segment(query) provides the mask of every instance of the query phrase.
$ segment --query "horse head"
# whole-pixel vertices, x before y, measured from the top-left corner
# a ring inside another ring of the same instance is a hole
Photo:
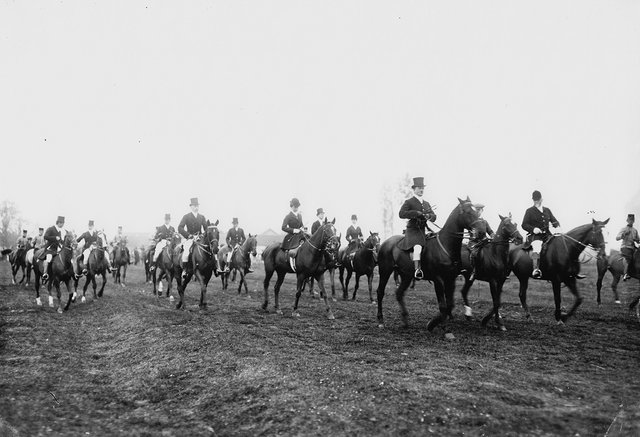
[[[63,247],[69,249],[74,250],[77,245],[75,233],[72,231],[67,231],[63,239]]]
[[[332,254],[336,253],[340,245],[340,241],[335,227],[335,217],[331,222],[327,221],[322,225],[314,235],[319,241],[316,241],[314,246],[319,247],[320,249]]]
[[[245,243],[247,248],[247,252],[250,253],[255,257],[257,256],[257,240],[256,235],[252,235],[249,233],[248,237]]]
[[[207,222],[207,228],[205,236],[205,241],[209,246],[210,251],[216,255],[219,251],[219,244],[220,234],[217,226],[219,222],[217,219],[215,223],[211,223],[208,219]]]
[[[379,233],[377,232],[371,232],[370,230],[370,235],[367,239],[365,243],[365,247],[370,248],[372,248],[371,249],[373,253],[373,258],[376,263],[377,263],[379,248],[380,250],[380,245],[381,241],[380,240]]]
[[[604,250],[605,246],[605,241],[603,233],[603,229],[609,221],[609,218],[603,221],[598,221],[592,218],[592,229],[585,243],[592,246],[598,250]]]
[[[500,224],[496,233],[500,240],[501,241],[513,242],[518,245],[523,243],[523,237],[519,232],[517,228],[517,224],[512,221],[512,216],[510,212],[509,215],[506,217],[499,215],[500,220]]]
[[[452,216],[456,210],[457,212],[457,216],[455,219],[458,228],[462,228],[471,231],[474,225],[479,218],[478,214],[468,195],[465,200],[458,198],[459,204],[456,208],[452,214]]]

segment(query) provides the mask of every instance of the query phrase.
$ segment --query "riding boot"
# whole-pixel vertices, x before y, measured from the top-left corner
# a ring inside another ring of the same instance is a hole
[[[290,249],[287,254],[288,256],[290,265],[293,272],[296,272],[295,257],[297,252],[297,248],[293,248],[295,249]]]
[[[421,261],[419,260],[414,260],[414,269],[415,267],[414,278],[418,280],[419,280],[423,279],[424,276],[422,271],[421,268]]]
[[[540,279],[542,278],[542,274],[540,269],[539,268],[539,257],[538,257],[533,260],[534,266],[534,268],[532,274],[532,278],[536,279]]]

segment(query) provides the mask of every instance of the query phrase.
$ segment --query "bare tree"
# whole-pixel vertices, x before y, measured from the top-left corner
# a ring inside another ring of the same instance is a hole
[[[5,200],[0,203],[0,246],[5,247],[10,247],[16,240],[19,233],[19,229],[21,222],[18,209],[14,202]]]
[[[403,202],[413,194],[411,187],[413,181],[410,174],[406,173],[393,184],[384,184],[382,191],[382,200],[381,202],[384,239],[394,235],[395,222],[399,220],[397,214]]]

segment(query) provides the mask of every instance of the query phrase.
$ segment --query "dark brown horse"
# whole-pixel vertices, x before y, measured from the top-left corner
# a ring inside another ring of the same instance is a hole
[[[184,309],[184,293],[187,286],[194,275],[200,284],[201,294],[199,308],[203,310],[207,309],[206,292],[207,285],[213,274],[218,275],[217,260],[216,256],[219,250],[219,231],[217,227],[218,221],[212,224],[207,220],[207,229],[204,235],[198,235],[192,247],[192,252],[190,256],[190,263],[187,263],[184,280],[182,277],[182,267],[179,262],[174,269],[174,274],[176,278],[179,295],[179,301],[176,307],[178,309]]]
[[[621,303],[617,289],[618,284],[624,274],[625,268],[625,260],[619,252],[607,256],[604,250],[599,250],[596,260],[598,277],[596,282],[597,294],[597,301],[598,305],[601,305],[601,291],[604,277],[608,270],[612,276],[611,288],[614,294],[614,301],[617,305]]]
[[[120,242],[116,244],[113,250],[113,261],[112,265],[113,267],[114,283],[120,283],[122,287],[125,287],[126,277],[127,268],[130,262],[129,252],[124,241],[120,241]]]
[[[475,279],[488,282],[490,287],[493,304],[492,308],[482,319],[482,325],[485,326],[493,314],[500,330],[507,331],[499,312],[502,289],[509,272],[508,261],[509,247],[510,241],[514,240],[516,244],[522,244],[523,239],[510,215],[507,217],[499,216],[500,222],[494,238],[479,248],[478,254],[474,257],[475,271],[474,279],[470,279],[472,268],[470,261],[470,249],[465,244],[462,248],[462,274],[466,281],[461,290],[467,318],[471,318],[472,312],[468,299],[468,293]]]
[[[370,236],[367,239],[356,251],[352,260],[347,259],[348,257],[343,254],[340,260],[339,277],[343,292],[343,294],[348,296],[348,287],[351,276],[355,272],[355,284],[353,292],[352,300],[356,300],[356,295],[359,288],[359,280],[362,275],[366,275],[369,292],[370,303],[374,303],[372,286],[374,270],[377,263],[378,253],[380,246],[380,238],[377,232],[376,233],[370,232]],[[345,269],[347,273],[346,280],[344,278],[344,273]]]
[[[328,222],[318,228],[314,234],[305,240],[299,248],[295,260],[296,272],[291,269],[287,253],[281,249],[281,242],[270,244],[262,253],[265,271],[264,288],[264,295],[265,299],[262,308],[267,311],[269,301],[268,294],[269,283],[274,273],[277,273],[277,279],[274,287],[275,303],[275,309],[278,314],[282,314],[279,305],[279,291],[287,273],[295,273],[297,278],[296,289],[297,290],[292,315],[299,316],[297,308],[302,291],[308,278],[314,278],[318,284],[321,296],[324,301],[329,320],[335,318],[328,301],[324,286],[324,273],[327,268],[326,253],[331,253],[337,250],[339,243],[334,225],[335,220]]]
[[[325,252],[325,256],[326,270],[329,275],[329,279],[331,290],[331,297],[332,301],[336,302],[335,272],[338,267],[338,260],[341,253],[343,253],[346,248],[340,248],[341,240],[341,236],[339,233],[336,237],[338,244],[337,249],[331,252]],[[314,288],[315,281],[313,277],[307,279],[307,283],[309,286],[309,290],[310,296],[314,299],[318,298],[319,294]],[[343,300],[348,300],[348,295],[343,292]]]
[[[87,271],[85,283],[83,287],[83,294],[81,302],[86,302],[86,292],[90,283],[92,284],[94,300],[103,296],[104,289],[107,282],[108,263],[107,260],[108,254],[104,246],[103,234],[98,234],[95,248],[91,251],[86,263],[86,267]],[[98,293],[97,291],[96,276],[102,276],[102,284]],[[77,293],[77,289],[79,278],[74,280],[74,289]]]
[[[23,247],[19,247],[15,252],[11,252],[9,256],[9,260],[11,265],[12,277],[12,284],[16,284],[16,278],[18,271],[22,271],[22,277],[18,283],[18,284],[22,284],[27,278],[26,286],[29,284],[31,269],[27,264],[26,259],[26,255],[29,248]]]
[[[433,281],[439,307],[439,315],[429,321],[427,327],[429,331],[433,330],[438,324],[443,323],[451,316],[454,304],[455,281],[460,272],[460,256],[464,229],[471,230],[473,224],[478,219],[478,215],[469,198],[465,200],[458,199],[459,203],[453,210],[439,233],[428,238],[421,254],[421,263],[426,279]],[[386,285],[395,269],[399,273],[401,281],[396,290],[396,298],[400,307],[403,326],[408,326],[408,314],[404,301],[404,295],[414,276],[414,264],[409,252],[400,249],[397,245],[403,236],[398,235],[391,237],[381,244],[378,258],[378,265],[380,278],[377,293],[379,327],[384,327],[382,308]]]
[[[542,279],[552,281],[555,305],[555,317],[558,324],[562,324],[573,315],[582,302],[582,298],[579,293],[576,282],[576,276],[580,271],[579,255],[585,248],[590,247],[597,251],[604,249],[604,238],[602,232],[603,227],[608,223],[609,219],[602,221],[592,220],[592,222],[573,229],[566,233],[553,236],[544,245],[540,255],[540,266],[542,273]],[[527,318],[531,318],[526,299],[528,280],[532,270],[532,262],[528,251],[523,250],[521,246],[515,246],[509,252],[509,262],[510,268],[518,278],[520,282],[520,299]],[[561,308],[561,286],[563,282],[575,297],[572,307],[565,315]]]
[[[180,233],[174,232],[166,246],[163,249],[156,262],[156,266],[151,275],[153,286],[153,292],[154,296],[161,297],[163,292],[162,285],[162,279],[166,279],[167,281],[166,297],[170,297],[170,301],[174,300],[171,292],[172,284],[176,270],[175,266],[180,264],[180,254],[175,254],[175,250],[180,241]],[[151,264],[155,251],[156,250],[148,250],[148,257],[149,259],[147,264]]]
[[[64,311],[68,310],[70,304],[76,293],[71,289],[71,282],[75,277],[74,268],[72,264],[73,252],[76,244],[75,239],[75,235],[71,232],[67,232],[63,240],[62,249],[58,253],[54,255],[48,266],[48,273],[47,288],[49,295],[49,306],[54,307],[54,300],[51,291],[53,285],[56,288],[57,296],[59,302],[58,313],[62,313],[63,311],[60,288],[60,282],[66,285],[68,293],[68,301],[64,308]],[[34,264],[35,287],[36,295],[36,302],[40,307],[42,304],[40,298],[40,287],[42,275],[44,274],[43,267],[44,259],[38,259]]]
[[[249,235],[245,242],[232,253],[232,255],[229,267],[232,270],[237,270],[240,276],[240,280],[238,286],[238,294],[241,292],[243,283],[244,285],[245,291],[248,295],[248,289],[245,276],[251,263],[250,255],[256,256],[257,242],[256,236],[249,234]],[[227,278],[229,273],[226,273]]]

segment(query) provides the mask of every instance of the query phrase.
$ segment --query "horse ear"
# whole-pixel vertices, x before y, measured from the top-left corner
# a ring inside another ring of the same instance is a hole
[[[217,222],[214,223],[214,226],[217,226],[219,223],[219,219],[215,221]]]
[[[505,217],[503,217],[503,216],[499,214],[499,217],[501,221],[503,221],[507,218]]]
[[[209,219],[207,219],[206,223],[207,227],[211,225],[211,223]]]
[[[607,218],[606,220],[602,222],[603,224],[604,225],[605,225],[609,222],[610,218]]]
[[[374,233],[370,231],[370,236],[373,236],[374,234]]]
[[[331,225],[335,225],[335,219],[336,221],[335,216],[334,218],[331,223],[333,224]]]
[[[458,197],[458,199],[460,204],[464,204],[465,202],[461,199]]]
[[[467,202],[471,202],[471,201],[468,195],[467,194],[466,201]]]
[[[512,214],[513,213],[509,212],[509,217],[508,215],[509,219],[512,219]]]

